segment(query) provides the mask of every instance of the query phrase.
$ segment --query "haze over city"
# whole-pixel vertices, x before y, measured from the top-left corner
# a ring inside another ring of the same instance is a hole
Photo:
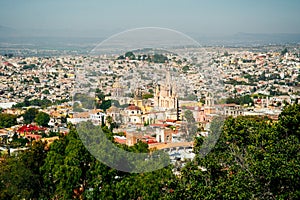
[[[240,33],[263,34],[295,34],[300,34],[300,15],[299,10],[300,6],[300,2],[296,0],[289,0],[285,1],[277,0],[267,0],[261,1],[257,0],[247,1],[233,0],[227,1],[217,0],[207,1],[191,0],[183,1],[179,0],[169,1],[162,1],[158,0],[148,1],[129,0],[127,1],[100,1],[96,0],[84,1],[56,0],[48,1],[28,0],[26,1],[16,0],[0,2],[0,36],[5,37],[14,36],[19,37],[23,36],[32,37],[38,36],[53,37],[106,37],[124,30],[140,27],[162,27],[177,30],[196,38],[201,37],[218,37],[231,36]]]

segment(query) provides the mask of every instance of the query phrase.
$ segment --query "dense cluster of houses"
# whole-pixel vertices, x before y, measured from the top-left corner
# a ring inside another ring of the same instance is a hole
[[[6,138],[13,133],[31,140],[42,140],[42,135],[51,132],[68,133],[67,123],[76,124],[85,121],[91,121],[96,125],[106,125],[113,128],[115,142],[131,146],[140,141],[146,142],[153,149],[171,149],[170,144],[176,143],[175,148],[192,146],[186,136],[191,133],[188,127],[192,124],[186,116],[186,111],[192,115],[192,122],[196,129],[193,134],[207,136],[210,130],[210,122],[217,116],[266,115],[273,119],[277,118],[285,104],[296,102],[299,98],[300,90],[298,82],[300,78],[299,72],[300,64],[299,55],[293,52],[282,54],[274,51],[261,53],[253,52],[243,49],[226,49],[226,53],[222,54],[214,48],[208,48],[204,50],[193,49],[193,53],[182,50],[181,57],[171,53],[166,55],[169,60],[165,63],[150,63],[145,60],[124,58],[124,59],[88,56],[34,57],[10,57],[0,56],[0,102],[1,112],[19,116],[17,120],[18,125],[0,130],[1,137]],[[71,99],[75,93],[87,93],[91,96],[96,96],[95,101],[99,103],[111,100],[112,104],[108,109],[86,108],[82,107],[81,112],[73,111],[74,103]],[[35,107],[51,116],[47,128],[23,123],[22,114],[30,107]],[[241,97],[245,95],[250,95],[254,103],[244,105],[224,102],[229,97]],[[14,105],[27,101],[37,100],[46,99],[53,103],[45,105],[26,105],[15,109]],[[98,88],[106,97],[100,100],[95,92]],[[119,133],[125,133],[121,137]]]

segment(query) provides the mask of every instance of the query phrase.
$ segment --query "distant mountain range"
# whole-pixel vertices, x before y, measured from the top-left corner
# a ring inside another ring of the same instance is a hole
[[[9,37],[7,36],[13,37],[17,35],[14,35],[18,32],[14,29],[9,27],[3,26],[0,25],[0,37]]]
[[[197,37],[196,40],[203,44],[210,45],[215,45],[234,46],[253,46],[266,45],[287,44],[300,44],[300,32],[299,34],[279,33],[270,34],[252,33],[238,33],[236,34],[227,36],[205,37]]]
[[[92,46],[97,44],[112,35],[122,30],[109,31],[105,30],[90,31],[86,30],[79,31],[65,30],[20,30],[9,27],[4,26],[0,26],[0,48],[4,46],[6,47],[11,45],[32,46],[38,47],[42,45],[47,47],[47,45],[52,48],[58,47],[69,46],[81,47]],[[286,33],[278,34],[241,33],[236,34],[227,36],[200,36],[196,33],[191,33],[190,36],[197,41],[202,45],[243,46],[254,46],[274,44],[300,44],[300,34],[290,34]]]

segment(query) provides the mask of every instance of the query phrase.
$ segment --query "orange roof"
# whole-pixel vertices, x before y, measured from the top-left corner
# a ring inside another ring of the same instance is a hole
[[[152,124],[149,126],[156,127],[167,127],[171,125],[166,124]]]
[[[126,139],[118,138],[120,137],[116,137],[115,136],[114,141],[120,144],[126,144]]]
[[[149,144],[149,149],[159,149],[157,150],[168,148],[183,147],[193,147],[194,143],[195,142],[177,142],[175,143],[159,143]]]
[[[90,114],[88,113],[90,112],[79,112],[81,113],[76,113],[72,116],[75,118],[88,118]]]
[[[141,110],[139,107],[132,104],[128,106],[127,109],[130,110]]]
[[[38,140],[42,138],[42,136],[41,135],[33,134],[26,134],[26,136],[24,137],[28,138]]]
[[[92,114],[95,114],[99,112],[104,112],[100,109],[95,109],[93,110],[92,110],[88,113]]]
[[[173,123],[177,121],[178,120],[168,119],[167,118],[166,122],[172,122]]]
[[[4,135],[8,134],[8,131],[4,129],[0,129],[0,135],[4,134]]]

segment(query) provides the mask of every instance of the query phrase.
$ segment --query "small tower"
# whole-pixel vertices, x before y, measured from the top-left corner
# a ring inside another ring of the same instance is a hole
[[[116,98],[119,97],[123,97],[124,95],[124,89],[120,83],[121,82],[117,81],[113,84],[112,89],[112,95],[113,99],[115,96]]]
[[[214,107],[214,99],[212,94],[208,92],[205,99],[205,107]]]
[[[215,113],[214,100],[214,98],[212,94],[208,92],[207,93],[205,100],[205,104],[204,109],[205,114],[211,114]]]
[[[140,107],[141,109],[144,105],[143,104],[143,100],[142,95],[143,93],[141,88],[137,88],[134,93],[134,100],[133,98],[132,103],[136,106]]]

